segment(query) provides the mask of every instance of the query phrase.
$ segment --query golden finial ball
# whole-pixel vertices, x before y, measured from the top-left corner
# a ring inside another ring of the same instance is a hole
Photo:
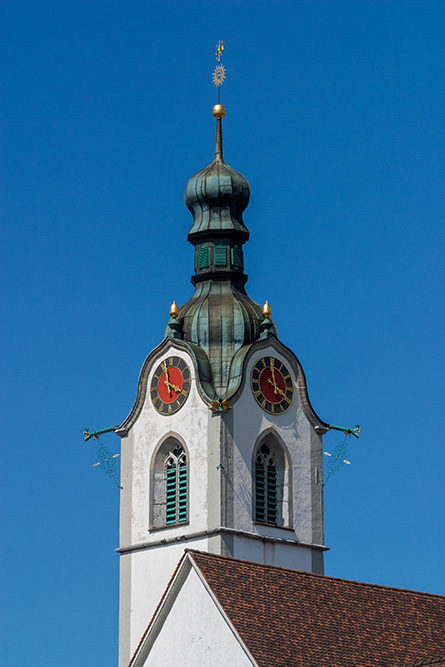
[[[218,104],[214,106],[212,110],[212,115],[217,119],[223,119],[226,113],[226,110],[224,106],[220,104]]]
[[[270,306],[267,300],[266,301],[262,308],[262,314],[263,314],[265,318],[270,318],[272,314],[272,311]]]
[[[174,300],[169,310],[170,317],[177,319],[177,318],[179,314],[179,309],[175,301]]]

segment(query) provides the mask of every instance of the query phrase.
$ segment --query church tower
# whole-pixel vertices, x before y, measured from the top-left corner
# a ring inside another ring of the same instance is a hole
[[[249,202],[250,188],[245,177],[230,167],[223,159],[222,122],[226,109],[218,103],[212,111],[216,121],[216,148],[213,162],[189,179],[184,200],[194,219],[187,237],[194,249],[193,297],[180,308],[173,303],[163,341],[148,355],[140,375],[134,407],[117,432],[122,438],[121,470],[120,565],[120,667],[126,667],[186,547],[291,569],[323,573],[324,534],[323,529],[322,436],[330,428],[315,413],[309,400],[303,368],[294,353],[280,341],[267,303],[262,307],[250,299],[245,290],[244,245],[250,236],[242,216]]]

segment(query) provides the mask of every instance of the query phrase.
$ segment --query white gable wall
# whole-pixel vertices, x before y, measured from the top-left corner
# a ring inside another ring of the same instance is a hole
[[[214,667],[246,667],[256,663],[252,662],[239,640],[216,605],[210,594],[193,568],[188,568],[189,570],[184,581],[177,591],[172,591],[173,600],[168,601],[166,613],[161,618],[155,636],[150,638],[149,644],[142,652],[134,667],[202,667],[208,665]]]

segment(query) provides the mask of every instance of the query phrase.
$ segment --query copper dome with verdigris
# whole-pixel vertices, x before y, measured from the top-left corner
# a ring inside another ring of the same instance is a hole
[[[243,221],[242,215],[248,204],[250,195],[250,188],[247,179],[224,162],[222,156],[214,159],[211,164],[194,175],[188,182],[185,193],[185,203],[193,216],[193,225],[189,233],[189,239],[195,234],[210,231],[235,231],[245,235],[248,239],[249,232]]]

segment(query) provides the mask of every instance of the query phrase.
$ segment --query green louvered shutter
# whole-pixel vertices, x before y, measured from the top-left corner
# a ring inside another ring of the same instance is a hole
[[[198,253],[198,257],[199,269],[204,270],[208,269],[209,267],[209,251],[208,247],[204,246],[203,246],[199,249]]]
[[[171,525],[187,521],[187,462],[185,453],[182,447],[178,447],[174,451],[170,453],[166,463],[165,472],[165,488],[166,508],[165,525]]]
[[[179,476],[178,485],[179,489],[178,508],[178,522],[183,522],[187,520],[187,464],[185,463],[179,466]]]
[[[232,267],[236,270],[241,270],[242,268],[242,250],[240,246],[234,245],[231,250],[232,258]]]
[[[168,525],[176,523],[176,500],[177,490],[176,469],[176,465],[174,464],[167,469],[166,474],[166,524]]]
[[[259,522],[265,522],[266,518],[265,477],[265,472],[263,464],[257,463],[255,470],[255,487],[256,491],[255,504],[255,520]]]
[[[278,513],[277,500],[277,472],[276,463],[267,444],[263,443],[258,453],[255,466],[255,520],[259,522],[267,523],[276,525]]]
[[[227,267],[227,247],[224,245],[218,245],[214,247],[214,263],[216,267]]]
[[[272,524],[276,524],[277,520],[277,500],[276,485],[277,475],[275,466],[269,464],[267,468],[267,522]]]

